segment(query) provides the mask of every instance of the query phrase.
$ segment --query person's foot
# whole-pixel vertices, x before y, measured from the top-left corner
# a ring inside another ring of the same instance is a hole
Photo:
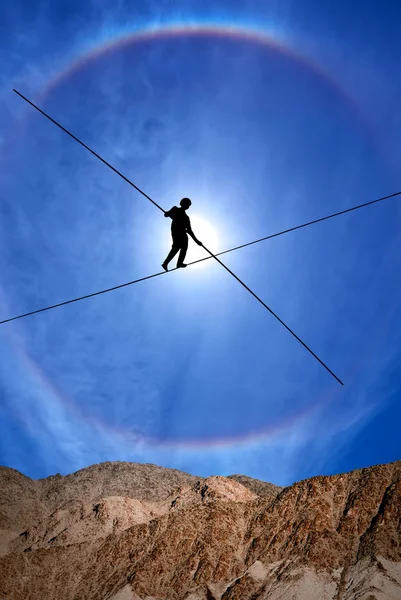
[[[177,263],[177,268],[183,268],[187,267],[187,264],[182,263],[180,264]]]
[[[163,264],[161,265],[164,270],[167,271],[168,271],[168,265],[164,262],[165,263],[161,263]]]

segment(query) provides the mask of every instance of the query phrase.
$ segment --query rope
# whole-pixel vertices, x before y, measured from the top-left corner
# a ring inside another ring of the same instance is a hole
[[[373,204],[396,196],[400,195],[401,191],[396,193],[335,213],[279,232],[255,240],[200,259],[187,263],[188,266],[196,264],[229,253],[288,233],[323,221]],[[55,308],[112,291],[162,275],[166,274],[166,270],[151,275],[106,289],[40,309],[26,313],[7,319],[0,321],[0,325]],[[175,267],[168,272],[178,270]],[[283,323],[285,327],[287,326]]]
[[[161,211],[165,212],[161,206],[119,171],[55,120],[15,89],[13,91],[19,96],[86,149],[117,174]],[[213,258],[229,273],[265,308],[288,330],[335,379],[342,385],[344,384],[315,353],[284,323],[250,288],[207,248],[203,246],[210,256],[209,258]],[[336,213],[266,237],[235,248],[238,249],[280,235],[345,213],[395,196],[400,194],[400,192]],[[6,320],[0,322],[0,325],[10,321],[64,305],[120,288],[163,274],[163,273],[156,274],[99,292],[68,301]],[[232,249],[225,252],[234,250]]]
[[[280,236],[306,227],[356,210],[397,196],[401,195],[401,191],[395,193],[352,207],[348,209],[325,216],[302,224],[258,239],[219,253],[218,255],[220,255],[250,246],[254,244]]]
[[[72,299],[65,301],[46,307],[32,311],[10,318],[0,321],[0,325],[46,311],[66,305],[70,304],[89,298],[93,297],[113,291],[143,281],[162,275],[166,273],[165,271],[158,273],[135,280],[122,284],[103,290],[96,292]]]
[[[0,325],[57,308],[113,291],[166,274],[166,271],[163,271],[109,288],[96,292],[58,303],[53,305],[32,311],[0,321]],[[261,299],[226,266],[216,257],[220,254],[223,254],[235,250],[235,248],[224,251],[224,252],[194,261],[187,264],[188,266],[214,258],[253,296],[296,338],[341,385],[345,385],[315,353],[288,327]],[[179,268],[173,268],[169,272],[177,270]]]

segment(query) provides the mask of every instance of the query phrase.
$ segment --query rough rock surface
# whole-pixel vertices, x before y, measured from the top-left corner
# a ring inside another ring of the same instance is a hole
[[[92,466],[65,477],[58,475],[35,481],[12,469],[0,467],[0,598],[10,600],[297,600],[401,600],[401,465],[401,461],[334,476],[314,477],[283,488],[242,476],[200,478],[177,471],[154,466],[129,463],[106,463]]]

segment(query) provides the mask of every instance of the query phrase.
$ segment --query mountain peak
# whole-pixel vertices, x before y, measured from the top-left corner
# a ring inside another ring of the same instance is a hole
[[[119,462],[107,462],[85,468],[66,476],[58,475],[35,481],[12,469],[0,467],[0,596],[17,600],[28,598],[139,600],[288,600],[295,598],[313,600],[378,600],[401,597],[401,462],[361,469],[346,474],[312,477],[283,488],[242,475],[199,477],[153,465]]]

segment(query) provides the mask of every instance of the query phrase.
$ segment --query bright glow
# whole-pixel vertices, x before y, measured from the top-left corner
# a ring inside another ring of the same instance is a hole
[[[213,253],[218,252],[220,249],[219,237],[215,228],[205,219],[194,214],[190,214],[190,209],[187,214],[190,217],[192,229],[196,237]],[[187,263],[209,256],[207,252],[203,248],[199,246],[189,237],[189,243],[186,261]],[[210,261],[205,261],[193,266],[193,268],[204,268],[208,265]]]

